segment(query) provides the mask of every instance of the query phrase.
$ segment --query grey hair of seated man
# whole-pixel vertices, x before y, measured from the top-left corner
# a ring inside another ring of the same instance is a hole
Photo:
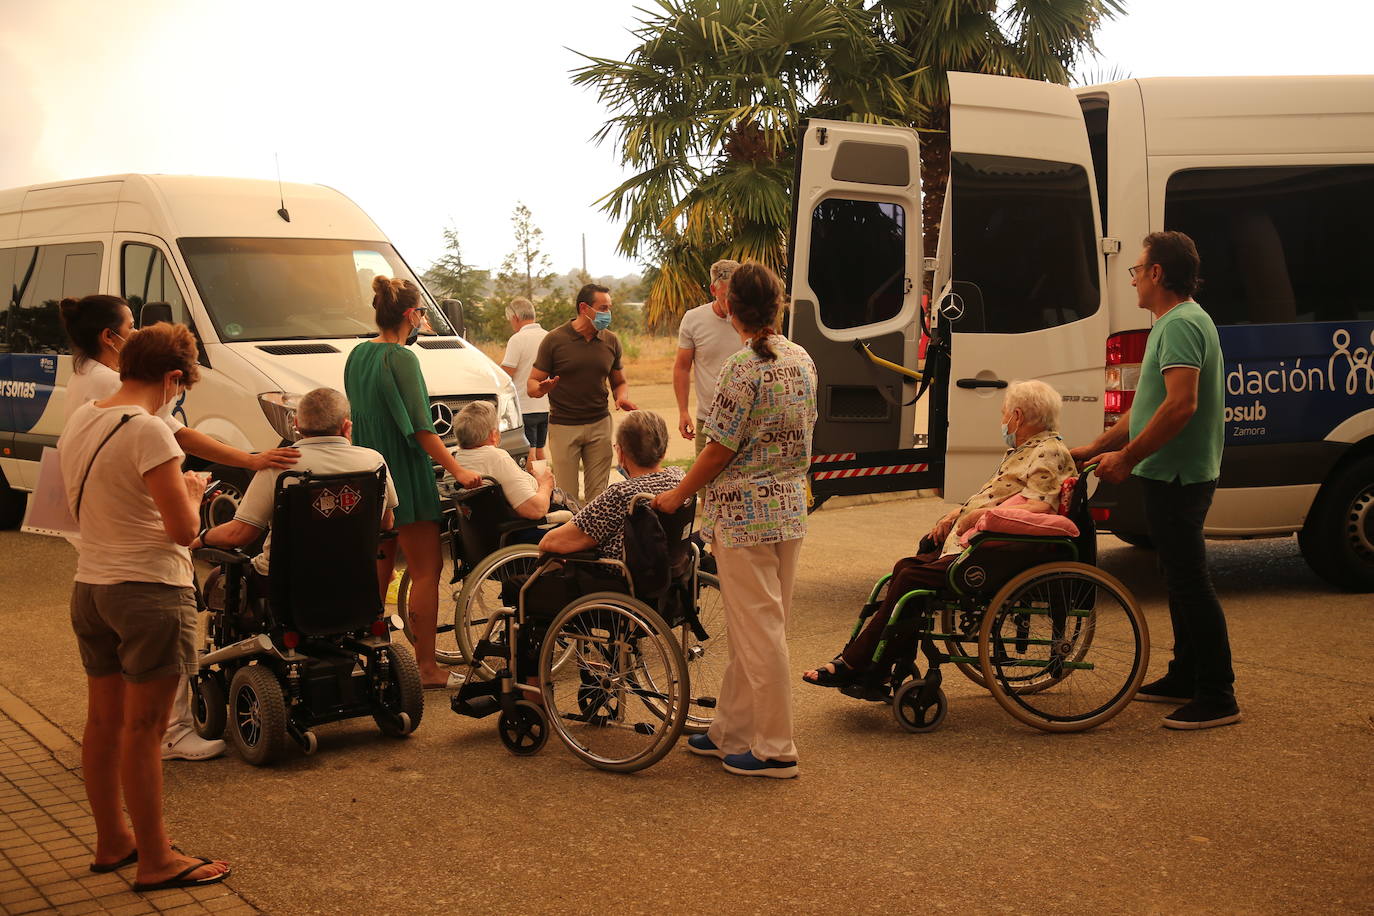
[[[1062,397],[1054,388],[1040,380],[1016,380],[1009,385],[1006,392],[1004,404],[1008,411],[1019,409],[1026,424],[1045,430],[1057,430],[1059,425]]]
[[[659,466],[666,452],[669,439],[666,423],[657,413],[645,410],[629,412],[616,431],[615,442],[621,449],[624,457],[639,467],[647,469]]]
[[[532,321],[536,316],[534,305],[528,299],[522,297],[512,300],[506,309],[506,315],[507,319],[514,319],[522,321]]]
[[[494,407],[488,401],[478,400],[471,402],[461,409],[454,420],[454,427],[459,446],[464,449],[475,449],[485,444],[493,431],[497,430],[497,415]]]
[[[323,436],[336,436],[341,434],[344,423],[350,419],[350,405],[345,395],[337,390],[325,387],[312,390],[304,395],[296,406],[295,423],[298,431],[302,437]]]

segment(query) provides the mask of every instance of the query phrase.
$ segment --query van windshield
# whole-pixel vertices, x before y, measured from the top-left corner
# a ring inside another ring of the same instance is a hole
[[[235,238],[181,238],[178,243],[198,291],[222,342],[361,337],[373,336],[377,333],[372,306],[372,280],[377,274],[418,281],[389,243],[330,239]],[[427,294],[422,292],[428,322],[421,334],[454,335],[454,331]]]

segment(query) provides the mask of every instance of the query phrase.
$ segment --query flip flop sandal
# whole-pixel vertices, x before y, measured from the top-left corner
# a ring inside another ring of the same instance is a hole
[[[833,673],[826,670],[824,665],[817,669],[817,676],[813,679],[803,675],[802,680],[810,685],[832,688],[839,688],[853,684],[862,673],[848,666],[841,656],[837,655],[830,663],[834,665],[836,669]]]
[[[187,877],[192,872],[205,866],[214,864],[213,860],[202,857],[196,857],[198,861],[171,878],[156,882],[134,882],[132,890],[137,893],[142,893],[160,890],[206,886],[222,882],[230,875],[232,869],[226,868],[224,872],[201,879],[194,879]]]
[[[89,872],[97,874],[104,874],[114,872],[137,862],[138,860],[138,850],[135,848],[124,857],[112,863],[105,864],[93,863],[89,866]]]

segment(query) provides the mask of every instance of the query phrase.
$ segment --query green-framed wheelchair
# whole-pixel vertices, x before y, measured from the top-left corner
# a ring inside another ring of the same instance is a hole
[[[989,690],[999,704],[1018,721],[1052,733],[1088,730],[1110,720],[1131,701],[1148,668],[1149,638],[1147,623],[1133,595],[1119,580],[1095,567],[1096,534],[1088,503],[1086,469],[1073,485],[1066,515],[1079,527],[1078,537],[980,533],[948,568],[944,587],[909,591],[897,601],[868,669],[842,692],[863,700],[891,701],[894,718],[907,732],[928,732],[941,725],[949,706],[942,685],[942,665],[950,663],[975,683]],[[892,574],[876,582],[853,630],[855,636],[882,603]]]

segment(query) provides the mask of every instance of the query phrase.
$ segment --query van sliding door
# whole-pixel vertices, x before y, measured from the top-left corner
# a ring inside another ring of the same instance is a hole
[[[951,361],[947,399],[946,500],[962,501],[988,479],[1006,449],[998,432],[1004,389],[1013,380],[1042,379],[1064,397],[1060,429],[1068,446],[1085,444],[1101,432],[1107,310],[1103,306],[1104,266],[1092,159],[1080,102],[1068,87],[1027,80],[951,72],[951,167],[936,285],[938,319],[950,331]]]
[[[917,389],[913,378],[872,362],[860,344],[890,363],[916,371],[920,326],[921,272],[923,261],[918,143],[914,130],[812,119],[805,127],[798,162],[791,251],[789,336],[809,352],[819,372],[818,417],[813,443],[812,492],[818,500],[830,495],[907,489],[931,485],[927,450],[916,448],[916,406],[908,403]]]

